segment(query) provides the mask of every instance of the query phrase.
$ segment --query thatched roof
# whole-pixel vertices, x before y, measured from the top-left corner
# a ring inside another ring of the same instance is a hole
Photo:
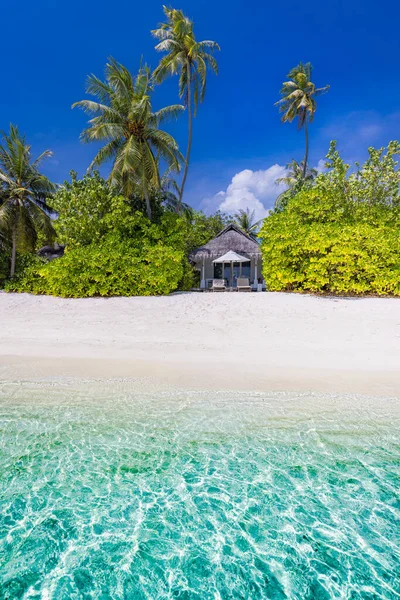
[[[192,262],[196,262],[205,258],[217,258],[231,250],[249,258],[260,257],[261,255],[259,244],[234,224],[230,224],[213,239],[202,247],[198,248],[191,253],[189,257]]]
[[[65,247],[64,245],[60,245],[56,244],[53,246],[48,245],[43,247],[37,251],[38,256],[39,256],[46,259],[50,261],[63,256]]]

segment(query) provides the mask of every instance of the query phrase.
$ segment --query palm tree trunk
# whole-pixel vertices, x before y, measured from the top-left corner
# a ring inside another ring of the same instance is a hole
[[[146,207],[146,211],[148,219],[151,221],[152,216],[151,205],[149,195],[147,188],[145,188],[144,196],[145,196]]]
[[[306,177],[308,160],[309,150],[309,142],[308,125],[307,118],[306,116],[305,123],[305,130],[306,148],[304,161],[303,170],[303,179],[307,178]]]
[[[184,189],[187,177],[190,157],[192,141],[192,121],[193,117],[192,112],[192,103],[191,80],[191,69],[190,64],[191,63],[187,62],[188,76],[187,81],[188,99],[187,97],[188,120],[188,142],[185,163],[184,172],[181,185],[179,197],[178,211],[181,212],[181,208]]]
[[[10,276],[11,280],[13,278],[15,274],[16,260],[16,256],[17,234],[17,226],[18,225],[14,224],[12,232],[12,248],[11,261]]]

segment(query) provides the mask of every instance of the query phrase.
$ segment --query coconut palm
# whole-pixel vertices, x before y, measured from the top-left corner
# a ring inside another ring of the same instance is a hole
[[[276,184],[285,184],[288,188],[292,188],[305,181],[309,182],[313,180],[317,176],[318,172],[315,168],[310,168],[306,166],[306,169],[304,169],[304,161],[298,162],[292,158],[292,161],[286,165],[287,175],[284,177],[276,179]]]
[[[318,173],[318,171],[314,168],[306,168],[305,173],[304,172],[304,163],[302,160],[300,163],[293,159],[291,162],[286,165],[287,174],[285,177],[279,178],[274,182],[278,185],[285,185],[286,189],[277,197],[275,204],[275,210],[280,211],[284,209],[291,198],[306,186],[311,186]]]
[[[161,60],[153,75],[156,82],[160,83],[170,75],[179,74],[179,94],[188,110],[188,139],[184,170],[179,193],[179,201],[182,202],[183,195],[188,172],[192,143],[193,118],[196,114],[199,102],[203,102],[206,90],[207,68],[211,68],[214,73],[218,75],[218,67],[217,62],[212,52],[220,49],[216,42],[208,40],[197,42],[193,30],[193,23],[184,15],[182,11],[164,6],[163,10],[168,22],[160,24],[159,28],[152,31],[153,36],[160,42],[155,47],[157,51],[168,52]]]
[[[45,201],[55,192],[55,185],[51,183],[47,177],[40,173],[39,168],[42,161],[51,156],[52,152],[47,150],[34,160],[32,160],[31,147],[16,126],[10,125],[9,135],[3,131],[0,147],[0,184],[1,188],[0,217],[0,228],[2,240],[11,246],[11,257],[10,278],[15,275],[16,254],[18,246],[34,248],[40,231],[49,239],[55,235],[51,223],[52,210]]]
[[[162,202],[167,210],[174,212],[181,213],[191,218],[194,209],[189,205],[181,201],[179,197],[180,191],[179,185],[167,169],[161,178],[161,188]]]
[[[157,188],[149,187],[149,195],[151,206],[153,220],[157,220],[165,210],[169,212],[179,213],[190,217],[194,209],[187,204],[179,202],[179,187],[176,181],[167,169],[161,177],[159,186]],[[139,194],[135,193],[129,197],[129,203],[134,210],[143,211],[145,207],[143,198]]]
[[[125,67],[111,58],[106,66],[105,72],[106,80],[102,81],[94,75],[89,75],[86,91],[97,98],[97,101],[83,100],[72,105],[94,116],[89,122],[89,127],[82,132],[81,138],[84,142],[101,141],[106,143],[97,153],[89,168],[97,167],[109,160],[113,161],[109,181],[117,190],[127,198],[134,194],[138,194],[145,200],[147,216],[151,220],[151,210],[150,195],[151,189],[160,189],[159,158],[164,161],[168,169],[179,172],[182,159],[177,143],[171,135],[158,128],[160,124],[170,118],[174,118],[185,108],[181,105],[172,105],[153,112],[151,101],[151,95],[153,88],[149,69],[142,65],[135,80]]]
[[[248,235],[254,239],[256,239],[258,230],[261,224],[263,219],[255,221],[255,210],[251,211],[248,207],[246,210],[240,209],[235,215],[235,223]]]
[[[288,73],[288,80],[283,83],[280,93],[282,97],[276,104],[282,114],[282,122],[291,122],[298,117],[298,130],[304,127],[306,144],[305,155],[303,163],[303,176],[305,178],[308,164],[309,146],[309,140],[308,123],[312,122],[314,118],[316,110],[316,102],[315,97],[325,93],[330,89],[329,85],[322,88],[316,88],[314,83],[311,80],[313,66],[309,63],[300,63]]]

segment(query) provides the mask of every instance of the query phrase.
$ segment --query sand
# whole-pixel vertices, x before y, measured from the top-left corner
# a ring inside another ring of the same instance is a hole
[[[203,388],[266,391],[311,391],[351,393],[386,396],[400,396],[400,300],[371,298],[365,299],[318,297],[290,294],[264,293],[187,293],[161,297],[71,299],[0,293],[0,376],[1,380],[46,379],[65,377],[79,377],[89,379],[139,378],[161,384],[193,389]]]

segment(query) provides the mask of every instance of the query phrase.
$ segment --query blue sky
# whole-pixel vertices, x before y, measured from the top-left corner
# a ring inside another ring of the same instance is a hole
[[[321,98],[311,132],[311,163],[316,165],[325,155],[330,139],[337,139],[339,147],[348,161],[364,159],[368,145],[384,145],[391,139],[400,138],[400,45],[398,31],[400,3],[383,0],[333,0],[327,4],[310,0],[306,3],[290,0],[275,2],[248,0],[182,0],[173,4],[194,20],[197,39],[214,39],[222,46],[218,58],[220,73],[217,78],[210,73],[206,98],[195,121],[192,165],[189,175],[186,198],[192,205],[212,211],[224,203],[230,211],[248,204],[260,211],[271,206],[277,191],[273,181],[292,157],[301,160],[304,150],[303,134],[294,125],[282,124],[274,102],[279,99],[279,88],[288,71],[300,61],[313,62],[315,83],[320,86],[330,83],[331,91]],[[102,76],[107,57],[111,55],[135,72],[142,56],[154,68],[159,58],[150,32],[163,18],[162,3],[156,0],[107,2],[100,0],[96,2],[51,0],[2,0],[2,92],[0,96],[0,129],[7,129],[10,122],[17,124],[27,135],[35,153],[49,147],[55,154],[45,171],[55,182],[62,182],[72,168],[82,175],[96,152],[93,146],[81,144],[78,139],[87,117],[78,110],[71,111],[72,102],[85,98],[85,78],[91,72]],[[177,102],[177,81],[173,79],[156,90],[154,108]],[[186,115],[170,128],[184,151],[186,146],[186,120]]]

